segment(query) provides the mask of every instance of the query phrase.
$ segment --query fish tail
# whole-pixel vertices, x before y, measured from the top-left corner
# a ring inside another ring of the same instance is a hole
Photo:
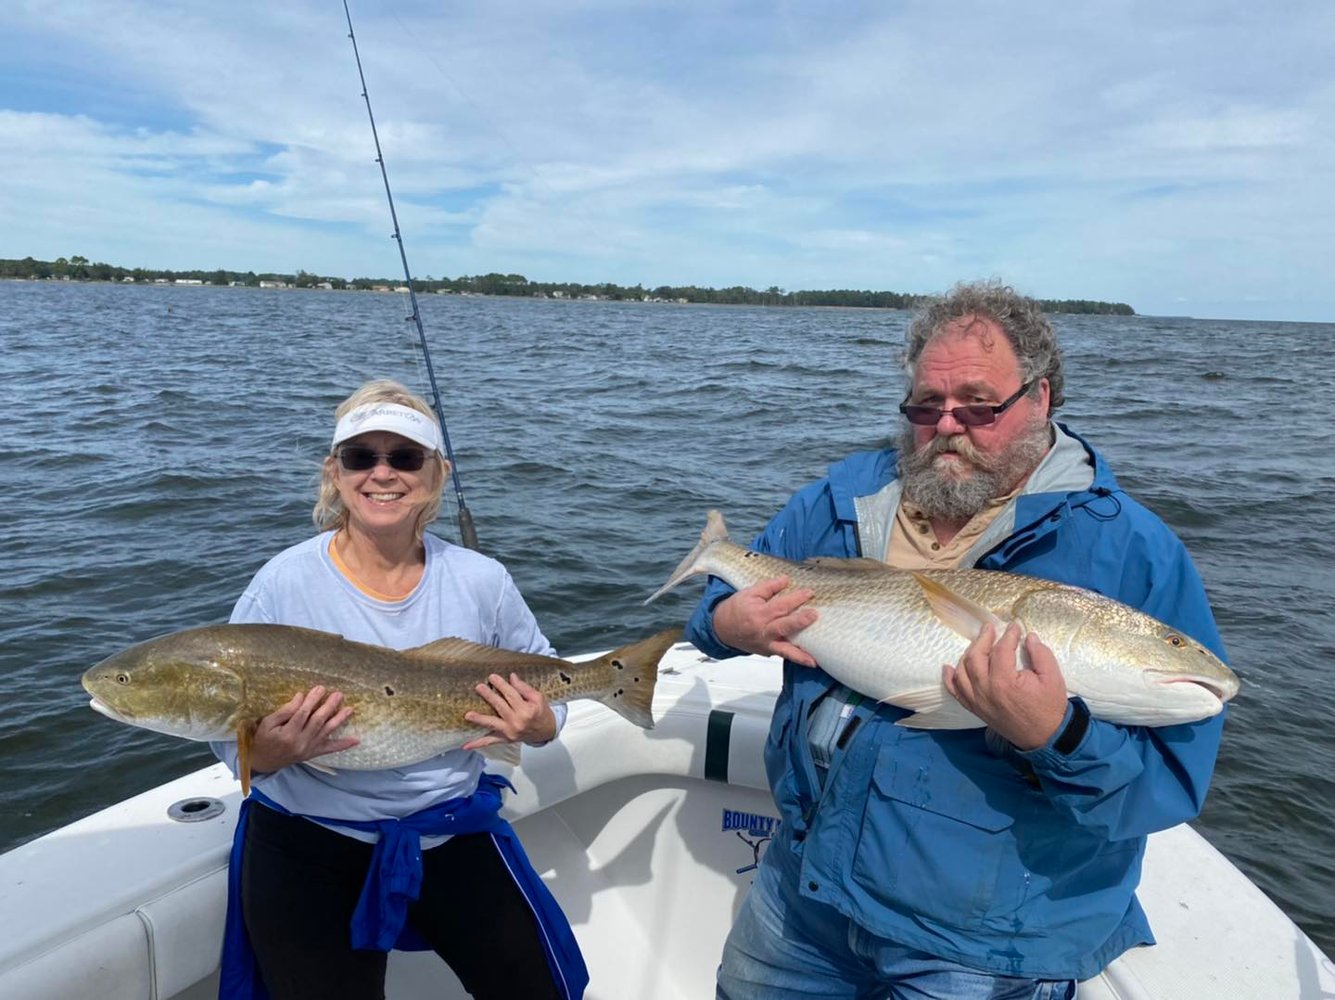
[[[701,564],[703,555],[717,542],[728,540],[727,528],[722,515],[718,510],[712,509],[707,512],[707,523],[696,546],[675,569],[666,583],[642,603],[647,605],[692,575],[706,571],[706,567]]]
[[[670,629],[633,644],[622,647],[603,656],[598,664],[614,676],[611,689],[600,701],[631,722],[645,729],[653,728],[652,702],[658,674],[659,661],[671,646],[681,638],[681,629]]]

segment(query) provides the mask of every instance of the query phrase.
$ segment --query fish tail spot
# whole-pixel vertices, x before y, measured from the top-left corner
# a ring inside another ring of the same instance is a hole
[[[385,685],[383,690],[387,696],[392,696],[395,694],[395,690],[389,685]]]
[[[660,660],[680,637],[680,629],[672,629],[608,653],[601,661],[602,669],[616,668],[609,678],[608,690],[601,700],[631,722],[645,729],[653,728],[652,700]]]

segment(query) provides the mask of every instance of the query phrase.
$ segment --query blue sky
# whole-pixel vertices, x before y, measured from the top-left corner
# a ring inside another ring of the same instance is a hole
[[[1335,3],[1131,2],[852,2],[351,0],[353,18],[412,270],[417,277],[506,272],[536,280],[940,292],[962,278],[999,277],[1036,296],[1122,300],[1149,314],[1335,322]],[[0,257],[82,256],[121,265],[392,276],[400,269],[340,0],[183,2],[6,0],[0,11]]]

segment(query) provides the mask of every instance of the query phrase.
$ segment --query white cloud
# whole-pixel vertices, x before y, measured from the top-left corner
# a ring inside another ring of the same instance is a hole
[[[1117,298],[1163,312],[1182,298],[1254,315],[1258,300],[1281,314],[1335,317],[1327,234],[1335,223],[1327,182],[1335,163],[1335,74],[1327,55],[1335,8],[1318,0],[1289,4],[1282,19],[1256,6],[1185,3],[1168,7],[1130,0],[1093,9],[1061,4],[841,5],[590,3],[352,5],[362,56],[409,254],[423,273],[518,271],[548,280],[942,289],[962,277],[998,273],[1041,295]],[[355,67],[339,4],[239,2],[219,9],[123,0],[117,4],[15,4],[0,9],[0,61],[12,68],[0,117],[0,163],[5,169],[3,256],[87,254],[120,263],[392,275],[397,263]]]

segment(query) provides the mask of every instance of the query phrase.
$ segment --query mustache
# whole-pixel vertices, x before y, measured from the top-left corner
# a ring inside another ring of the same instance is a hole
[[[917,450],[905,449],[902,453],[912,468],[921,469],[928,468],[936,457],[945,453],[956,453],[976,467],[986,470],[991,470],[995,464],[991,457],[982,453],[966,435],[937,436]],[[906,437],[911,442],[911,431]]]

